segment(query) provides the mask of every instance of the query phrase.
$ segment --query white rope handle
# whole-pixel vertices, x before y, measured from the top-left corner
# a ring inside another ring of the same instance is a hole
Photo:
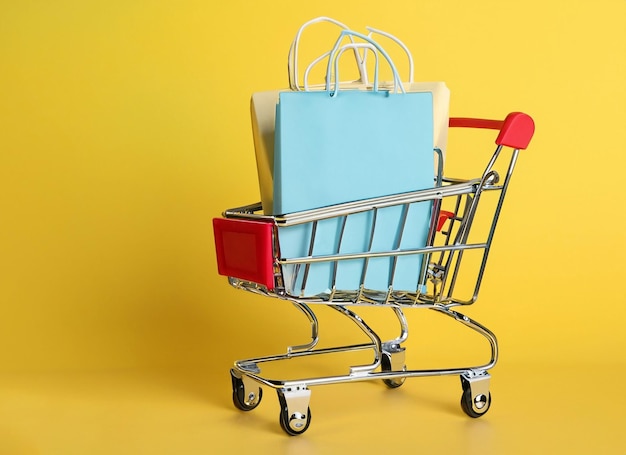
[[[334,89],[330,96],[336,95],[339,87],[339,60],[344,51],[350,48],[358,49],[361,48],[365,49],[369,49],[373,51],[375,56],[375,62],[374,77],[373,90],[378,92],[379,84],[379,79],[378,75],[379,69],[379,59],[378,52],[375,46],[370,43],[350,43],[352,44],[347,44],[340,47],[335,56],[334,61],[335,73],[335,78]],[[330,74],[326,77],[330,78]],[[333,51],[329,51],[329,55],[330,53]],[[326,87],[329,87],[328,83]]]
[[[307,67],[304,73],[303,86],[305,91],[310,91],[310,86],[308,82],[310,72],[314,66],[331,54],[332,50],[329,50],[311,62]],[[339,49],[338,54],[334,59],[338,60],[340,55],[346,50],[351,48],[353,49],[366,48],[371,50],[377,52],[376,48],[372,45],[368,43],[354,43],[344,45]],[[335,84],[339,83],[337,72],[337,65],[335,65]],[[365,81],[361,80],[357,81],[366,84],[369,83],[366,76]],[[332,74],[326,76],[326,80],[334,78]],[[376,58],[376,65],[378,65],[378,54],[375,54]],[[378,80],[376,78],[376,84],[378,84]],[[367,72],[364,74],[367,76]]]
[[[375,33],[390,39],[400,46],[405,52],[408,58],[409,64],[409,78],[408,82],[413,84],[414,80],[414,61],[411,53],[407,46],[397,37],[387,32],[367,26],[366,28],[370,33],[367,35],[370,37]],[[363,58],[364,64],[366,59],[366,54]]]
[[[370,44],[386,59],[392,71],[394,78],[394,90],[396,93],[399,89],[404,94],[406,92],[400,79],[398,72],[392,59],[381,45],[370,37],[360,33],[350,30],[343,30],[340,34],[329,56],[327,70],[327,76],[331,73],[331,66],[333,62],[337,65],[336,56],[344,37],[348,36],[348,37],[352,36],[357,37]],[[326,85],[326,91],[330,92],[330,78],[327,77]],[[336,96],[338,92],[338,84],[336,84],[331,95]]]
[[[329,17],[322,16],[310,20],[304,23],[299,29],[290,47],[288,57],[288,72],[289,86],[291,90],[301,91],[302,87],[299,85],[298,78],[299,71],[298,64],[299,44],[301,36],[304,30],[311,25],[322,22],[328,22],[338,26],[345,30],[349,30],[348,26],[336,20]],[[367,83],[367,72],[365,69],[364,62],[356,49],[354,51],[361,80]],[[324,58],[328,53],[325,54],[317,58],[316,62]],[[354,42],[354,38],[350,37],[351,42]]]

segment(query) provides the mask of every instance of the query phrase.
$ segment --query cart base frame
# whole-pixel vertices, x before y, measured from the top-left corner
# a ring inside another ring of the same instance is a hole
[[[461,408],[470,417],[480,417],[489,410],[491,402],[489,370],[496,365],[498,354],[498,344],[495,335],[483,325],[459,312],[438,304],[420,306],[447,316],[477,332],[488,340],[491,352],[489,362],[481,365],[439,369],[409,369],[406,364],[406,351],[402,344],[408,336],[407,322],[401,308],[393,308],[401,326],[401,334],[397,339],[382,342],[376,333],[356,313],[342,305],[328,305],[354,322],[372,341],[368,343],[315,349],[318,342],[318,320],[313,311],[303,302],[293,302],[295,306],[305,314],[311,323],[312,338],[310,343],[298,346],[289,346],[285,353],[235,361],[231,373],[234,403],[237,408],[248,411],[254,409],[261,401],[263,387],[276,390],[280,405],[280,425],[287,434],[298,435],[307,430],[311,422],[310,400],[312,387],[323,385],[363,381],[381,380],[389,388],[399,388],[407,378],[432,376],[459,375],[462,385]],[[375,358],[371,364],[350,366],[349,373],[342,375],[281,380],[264,377],[261,373],[261,365],[270,362],[284,361],[306,356],[332,354],[366,350],[372,350]]]

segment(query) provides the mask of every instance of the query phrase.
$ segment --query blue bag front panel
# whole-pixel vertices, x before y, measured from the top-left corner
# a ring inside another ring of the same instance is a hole
[[[276,116],[274,171],[274,214],[283,214],[374,197],[400,193],[432,187],[434,163],[433,152],[433,119],[432,92],[414,92],[403,94],[390,94],[386,91],[372,92],[356,90],[340,92],[332,98],[328,92],[280,92]]]

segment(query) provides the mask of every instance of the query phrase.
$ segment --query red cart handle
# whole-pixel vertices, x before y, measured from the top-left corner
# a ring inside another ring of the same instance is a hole
[[[518,149],[526,149],[532,138],[535,130],[534,120],[526,114],[519,112],[512,112],[503,120],[490,120],[470,118],[450,118],[449,123],[450,127],[478,128],[485,129],[492,129],[500,131],[496,140],[496,144]]]

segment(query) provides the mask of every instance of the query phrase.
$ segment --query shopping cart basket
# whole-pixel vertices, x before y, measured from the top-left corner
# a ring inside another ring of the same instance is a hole
[[[499,351],[496,337],[489,329],[453,308],[473,304],[477,299],[498,218],[520,150],[526,149],[534,133],[534,122],[528,115],[516,112],[508,115],[504,121],[461,118],[450,118],[450,127],[476,128],[498,130],[495,151],[481,176],[474,179],[452,179],[439,176],[433,188],[414,192],[382,197],[278,216],[263,215],[260,203],[225,211],[223,217],[213,220],[219,273],[226,276],[235,288],[291,302],[309,319],[312,331],[311,340],[308,344],[290,347],[282,354],[236,361],[231,371],[233,401],[236,407],[245,411],[253,410],[262,400],[262,387],[276,389],[280,405],[279,424],[288,435],[299,435],[308,429],[311,419],[309,403],[312,386],[379,379],[391,388],[399,387],[409,377],[440,375],[460,375],[462,387],[461,408],[469,417],[480,417],[490,409],[489,371],[496,363]],[[404,311],[409,308],[425,308],[450,317],[488,339],[491,352],[489,361],[482,365],[456,368],[419,370],[411,369],[405,362],[405,342],[408,336],[408,324]],[[261,365],[267,362],[276,362],[309,356],[370,349],[373,353],[372,364],[351,366],[344,375],[284,380],[266,378],[261,373]],[[391,207],[399,208],[398,235],[393,247],[383,251],[369,247],[364,252],[346,253],[341,250],[346,225],[352,217],[370,215],[370,237],[374,236],[378,214]],[[320,304],[329,306],[355,323],[371,340],[367,343],[316,349],[318,341],[318,320],[312,308]],[[399,240],[405,234],[406,216],[410,206],[425,204],[430,210],[430,224],[425,247],[403,249]],[[400,336],[385,342],[354,310],[360,305],[392,308],[400,324]],[[308,253],[301,257],[282,257],[281,252],[281,230],[300,225],[310,226]],[[328,220],[335,220],[338,227],[335,253],[319,255],[314,253],[317,227]],[[324,264],[330,269],[328,290],[314,295],[305,295],[306,282],[314,266]],[[394,276],[405,258],[420,258],[414,262],[417,286],[410,290],[393,288]],[[338,286],[342,265],[351,261],[360,265],[360,279],[354,289],[342,289]],[[370,266],[378,259],[388,262],[386,289],[368,289],[368,276],[375,268]],[[469,252],[478,253],[470,287],[460,295],[459,284],[466,269],[462,267]],[[477,213],[487,221],[476,238],[473,228]],[[487,218],[480,204],[485,194],[491,194]]]

